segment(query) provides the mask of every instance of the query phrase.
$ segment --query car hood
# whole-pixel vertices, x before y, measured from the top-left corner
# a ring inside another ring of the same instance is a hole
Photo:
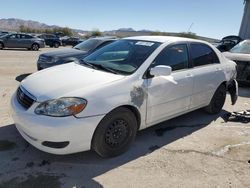
[[[235,53],[228,52],[224,52],[223,55],[227,58],[234,61],[245,61],[250,62],[250,54]]]
[[[82,90],[88,92],[92,88],[97,88],[115,81],[117,81],[125,77],[125,76],[102,71],[93,69],[74,63],[68,63],[70,64],[61,65],[40,71],[33,74],[29,76],[21,82],[21,86],[37,99],[38,102],[42,102],[46,100],[59,98],[62,97],[67,97],[67,93],[68,94],[71,93],[71,95],[76,91]],[[69,97],[82,97],[80,96],[68,96]],[[83,95],[85,93],[80,93]]]
[[[85,51],[83,51],[75,49],[71,48],[73,49],[70,49],[58,50],[42,54],[41,56],[52,57],[56,57],[60,58],[72,56],[75,56],[84,55],[88,53]]]

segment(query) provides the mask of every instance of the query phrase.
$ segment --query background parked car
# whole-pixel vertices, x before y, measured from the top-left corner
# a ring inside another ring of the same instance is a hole
[[[232,36],[227,36],[223,38],[222,39],[217,47],[221,52],[229,51],[231,49],[240,42],[243,40],[238,36],[230,35]]]
[[[79,59],[83,58],[89,54],[102,47],[116,40],[115,38],[105,37],[100,37],[96,38],[92,38],[85,41],[77,45],[71,49],[67,49],[61,50],[45,53],[40,55],[38,60],[37,63],[37,69],[40,70],[57,65],[79,60]]]
[[[69,37],[67,38],[61,38],[62,42],[63,47],[64,46],[69,45],[74,46],[84,41],[76,37]]]
[[[236,62],[237,66],[237,81],[242,84],[250,84],[250,40],[244,40],[232,48],[229,52],[225,52],[223,53],[227,58],[232,60]]]
[[[41,48],[45,47],[45,43],[43,39],[38,38],[31,35],[25,34],[7,34],[0,37],[0,49],[2,49],[6,47],[9,48],[25,48],[37,51],[40,47]]]
[[[0,36],[2,36],[10,33],[6,31],[0,31]]]
[[[62,45],[62,43],[60,39],[60,38],[55,35],[51,34],[41,34],[43,35],[38,35],[39,38],[41,38],[45,40],[45,44],[51,47],[53,47],[57,48]]]

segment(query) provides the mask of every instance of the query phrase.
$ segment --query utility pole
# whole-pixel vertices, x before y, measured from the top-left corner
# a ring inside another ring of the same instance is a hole
[[[244,0],[245,8],[244,7],[244,12],[242,20],[240,29],[239,34],[240,37],[244,39],[250,39],[250,1],[248,0]]]
[[[189,27],[188,32],[189,33],[190,32],[193,25],[194,25],[193,21]]]

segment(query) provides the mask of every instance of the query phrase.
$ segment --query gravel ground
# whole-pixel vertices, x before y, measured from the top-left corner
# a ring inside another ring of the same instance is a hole
[[[250,110],[250,88],[240,88],[240,98],[235,106],[230,105],[229,95],[223,110],[219,115],[209,115],[201,110],[199,110],[165,122],[138,133],[136,141],[128,152],[121,156],[110,159],[103,159],[97,156],[94,152],[90,151],[71,155],[61,156],[52,155],[39,151],[25,141],[17,132],[10,114],[10,98],[16,89],[20,81],[25,75],[36,71],[36,61],[39,54],[46,51],[57,50],[52,48],[45,48],[37,52],[22,50],[0,50],[0,188],[13,187],[106,187],[122,188],[133,187],[210,187],[249,187],[250,183],[250,123],[234,122],[225,122],[223,118],[229,112],[245,110]]]

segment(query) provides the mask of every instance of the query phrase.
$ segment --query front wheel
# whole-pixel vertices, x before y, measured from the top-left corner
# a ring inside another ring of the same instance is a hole
[[[226,86],[223,84],[219,86],[215,92],[211,100],[209,105],[206,108],[205,106],[205,111],[211,114],[218,114],[222,109],[224,105],[226,97]]]
[[[121,154],[125,152],[133,142],[136,136],[137,130],[137,123],[135,115],[128,109],[126,108],[118,108],[107,114],[99,124],[96,129],[96,130],[92,139],[92,149],[98,154],[103,157],[113,157]]]
[[[35,43],[36,44],[32,44],[31,49],[34,51],[38,51],[39,49],[39,45]]]

